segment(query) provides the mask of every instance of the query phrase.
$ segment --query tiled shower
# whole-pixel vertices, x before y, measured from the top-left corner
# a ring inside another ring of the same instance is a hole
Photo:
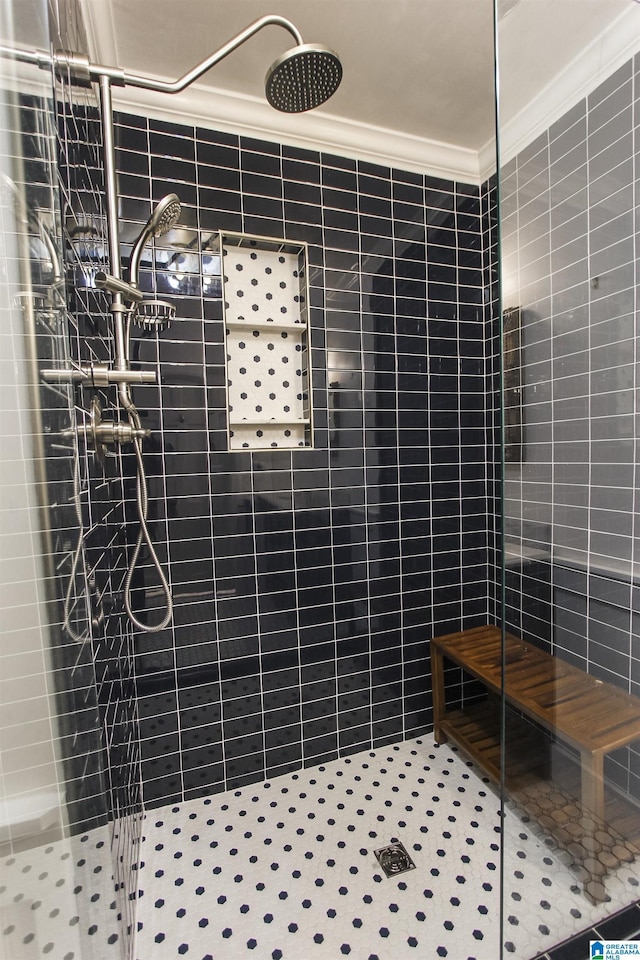
[[[126,205],[139,206],[139,196],[158,198],[169,180],[194,208],[186,208],[185,246],[205,252],[183,256],[172,270],[154,270],[157,296],[170,296],[177,287],[179,320],[158,341],[141,340],[139,359],[161,365],[162,385],[137,394],[147,422],[161,437],[151,491],[158,525],[168,524],[170,568],[176,606],[173,629],[138,640],[136,653],[145,800],[163,803],[285,772],[299,765],[423,731],[429,724],[425,615],[437,630],[486,617],[486,446],[481,197],[478,188],[441,181],[427,183],[408,173],[156,121],[118,116],[119,160]],[[213,228],[309,243],[311,385],[314,422],[313,449],[227,451],[224,338],[219,274],[220,258],[206,252]],[[437,317],[427,323],[425,312],[429,294]],[[427,403],[424,391],[428,378],[433,386]]]
[[[59,713],[70,726],[62,757],[67,794],[77,802],[65,833],[73,840],[112,821],[117,924],[106,924],[112,943],[133,957],[136,890],[154,891],[139,881],[140,842],[160,808],[194,810],[193,802],[221,803],[218,794],[250,797],[257,784],[306,776],[369,753],[378,763],[403,740],[428,745],[432,725],[429,638],[499,619],[497,352],[496,183],[465,183],[241,135],[119,112],[115,131],[124,262],[153,204],[174,190],[183,204],[178,230],[154,245],[142,266],[142,289],[176,306],[177,316],[169,330],[134,335],[133,366],[159,371],[159,385],[135,386],[135,401],[151,436],[145,443],[152,533],[175,598],[173,624],[157,633],[132,633],[121,606],[128,544],[135,536],[134,457],[124,449],[102,469],[80,444],[76,499],[72,461],[59,436],[69,423],[85,421],[91,392],[79,387],[48,393],[45,406],[50,498],[63,513],[53,551],[65,587],[49,599],[59,639],[53,673],[67,680]],[[307,245],[309,394],[313,415],[312,443],[300,449],[229,449],[220,232]],[[93,288],[95,270],[105,266],[103,185],[96,103],[86,90],[82,102],[58,76],[54,103],[22,96],[18,104],[26,183],[30,183],[56,128],[57,161],[45,169],[42,188],[55,219],[54,175],[61,185],[60,215],[70,293],[65,320],[37,335],[39,360],[90,362],[108,358],[112,347],[107,298]],[[590,575],[588,589],[553,568],[537,553],[533,562],[507,567],[507,610],[511,628],[544,642],[566,637],[577,596],[585,597],[598,626],[604,624],[596,590],[620,579]],[[528,196],[548,193],[526,171],[543,178],[561,127],[575,128],[571,116],[505,170],[505,204],[512,182]],[[507,468],[507,541],[538,548],[548,544],[524,486],[514,493]],[[78,575],[76,616],[83,643],[69,643],[60,627],[79,521],[88,576]],[[135,608],[153,624],[163,615],[154,570],[143,560],[133,593]],[[628,631],[628,664],[633,665],[632,585],[616,587],[615,638]],[[630,95],[614,112],[637,109],[637,78],[631,61],[607,89]],[[610,775],[634,796],[636,754],[615,758]],[[540,481],[535,454],[544,442],[527,423],[528,471]],[[68,14],[58,26],[82,45],[82,25]],[[535,348],[525,339],[534,373],[536,390],[543,390]],[[608,671],[593,646],[589,665]],[[614,671],[633,681],[632,665]],[[527,229],[520,202],[517,230]]]

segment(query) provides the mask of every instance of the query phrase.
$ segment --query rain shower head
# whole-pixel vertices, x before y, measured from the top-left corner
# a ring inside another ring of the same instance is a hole
[[[144,227],[133,248],[130,267],[131,286],[135,289],[139,288],[139,270],[142,253],[147,242],[152,238],[163,236],[173,228],[179,219],[181,211],[181,202],[174,192],[162,198],[156,206]],[[129,315],[131,322],[150,330],[159,330],[166,329],[175,317],[175,306],[160,300],[146,300],[142,300],[135,304]]]
[[[342,67],[339,57],[335,52],[321,44],[300,44],[287,51],[272,64],[265,78],[265,91],[267,100],[275,109],[287,113],[299,113],[312,109],[326,102],[336,91],[342,79]]]
[[[144,247],[150,239],[162,236],[169,232],[178,221],[181,211],[181,203],[175,192],[167,195],[159,201],[140,234],[132,250],[130,269],[130,282],[135,287],[139,287],[139,271],[141,258]]]

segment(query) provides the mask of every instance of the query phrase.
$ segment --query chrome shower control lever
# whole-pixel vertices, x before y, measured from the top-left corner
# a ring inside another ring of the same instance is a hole
[[[119,421],[101,421],[88,426],[83,426],[83,430],[96,444],[101,443],[104,445],[119,445],[133,442],[135,438],[142,439],[146,438],[151,435],[151,431],[147,429],[137,429],[127,422]]]
[[[151,435],[151,431],[146,429],[138,429],[129,422],[119,421],[106,421],[102,419],[102,407],[98,397],[94,397],[92,401],[89,422],[67,430],[63,431],[63,435],[68,436],[76,435],[84,438],[85,442],[93,447],[100,463],[103,467],[107,453],[107,446],[112,446],[132,443],[136,440],[146,438]]]

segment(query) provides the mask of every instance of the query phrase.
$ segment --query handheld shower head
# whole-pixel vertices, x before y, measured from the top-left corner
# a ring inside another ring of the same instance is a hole
[[[154,237],[162,236],[172,229],[178,221],[181,211],[181,204],[177,194],[171,193],[160,200],[148,221],[145,230],[149,230]]]
[[[320,105],[329,99],[336,91],[342,79],[343,72],[341,63],[337,54],[326,46],[319,44],[300,44],[287,51],[274,62],[267,73],[265,80],[265,92],[268,102],[277,110],[288,113],[304,112]]]
[[[172,193],[167,195],[159,201],[139,236],[132,251],[130,267],[130,282],[135,287],[139,287],[139,272],[140,262],[143,250],[148,241],[152,238],[163,236],[173,228],[178,221],[181,211],[181,204],[177,195]]]

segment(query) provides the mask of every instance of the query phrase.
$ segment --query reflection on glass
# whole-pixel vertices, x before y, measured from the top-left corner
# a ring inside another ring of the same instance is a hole
[[[638,225],[633,216],[633,106],[637,91],[637,50],[640,46],[640,8],[635,4],[595,2],[577,8],[568,0],[544,6],[532,0],[497,5],[500,121],[499,195],[501,252],[504,448],[504,686],[506,703],[503,769],[507,802],[507,818],[538,841],[548,880],[532,925],[531,955],[586,928],[637,899],[640,881],[640,785],[637,777],[640,728],[635,510],[637,467],[633,417],[636,346],[630,292],[637,281],[635,259]],[[505,943],[509,940],[510,879],[505,871]],[[526,428],[518,456],[514,417],[519,411]],[[519,320],[519,343],[514,346],[514,318]]]
[[[75,422],[74,393],[68,386],[40,383],[39,368],[69,361],[69,333],[57,178],[55,123],[50,75],[39,70],[29,77],[29,94],[23,93],[25,78],[13,75],[13,62],[3,57],[0,61],[0,311],[2,320],[3,402],[0,538],[4,593],[0,639],[3,691],[0,755],[2,770],[0,802],[0,953],[3,957],[70,956],[86,959],[120,955],[120,924],[113,903],[111,832],[107,823],[98,709],[93,678],[93,663],[81,529],[88,524],[86,461],[79,460],[68,429]],[[6,28],[15,18],[19,39],[28,46],[48,47],[50,38],[41,34],[47,21],[47,3],[24,0],[3,5],[0,15],[4,43],[10,41]]]

